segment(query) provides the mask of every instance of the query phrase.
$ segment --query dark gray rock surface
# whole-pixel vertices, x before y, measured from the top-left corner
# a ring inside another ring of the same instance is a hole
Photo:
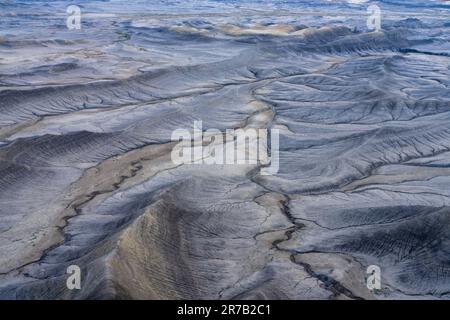
[[[105,1],[81,0],[82,30],[66,29],[66,4],[62,1],[7,2],[0,4],[0,299],[93,299],[116,298],[149,299],[448,299],[450,290],[450,47],[449,3],[439,1],[380,1],[383,30],[376,32],[366,30],[367,3],[350,4],[345,1],[271,1],[151,1]],[[280,166],[277,175],[261,175],[261,165],[175,165],[171,160],[173,130],[191,129],[195,121],[203,121],[203,129],[267,128],[280,130]],[[82,268],[82,290],[66,289],[66,267],[76,264]],[[382,290],[371,292],[366,286],[366,269],[370,264],[381,267]]]

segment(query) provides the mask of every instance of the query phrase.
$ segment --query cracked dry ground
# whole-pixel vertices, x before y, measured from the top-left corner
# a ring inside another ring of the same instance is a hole
[[[136,62],[136,73],[113,79],[97,79],[88,68],[97,68],[100,76],[112,50],[104,44],[86,49],[86,61],[79,57],[75,65],[57,72],[43,67],[44,77],[25,75],[20,79],[4,76],[5,89],[0,92],[0,297],[20,299],[42,298],[225,299],[269,298],[276,299],[351,299],[448,298],[450,283],[450,187],[450,122],[449,57],[424,53],[401,53],[416,44],[405,30],[364,33],[345,27],[306,28],[294,36],[226,34],[219,38],[177,31],[126,26],[130,35],[126,48],[120,41],[112,44],[120,62],[125,59]],[[188,128],[201,119],[204,129],[255,128],[275,128],[280,130],[280,171],[274,176],[262,176],[258,165],[174,165],[170,157],[174,143],[170,140],[173,129]],[[373,264],[382,267],[382,289],[375,294],[366,289],[366,267]],[[157,50],[168,51],[172,60],[142,70],[142,58],[131,48],[141,46],[156,61],[159,57]],[[82,290],[66,290],[66,268],[74,263],[82,268]],[[49,50],[56,55],[73,46],[89,46],[74,40],[71,44],[54,44]],[[67,72],[66,83],[52,84],[47,73]],[[198,61],[182,64],[186,55],[194,55]],[[90,65],[94,49],[96,64]]]

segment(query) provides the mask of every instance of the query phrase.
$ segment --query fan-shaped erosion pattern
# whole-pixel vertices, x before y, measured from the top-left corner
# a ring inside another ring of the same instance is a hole
[[[1,4],[0,21],[0,299],[446,299],[450,297],[450,33],[448,4],[430,0],[426,11],[420,1],[379,2],[384,12],[381,31],[367,31],[365,16],[367,4],[349,4],[344,1],[276,2],[271,7],[257,1],[242,1],[242,8],[229,1],[142,2],[138,1],[82,1],[82,30],[68,30],[65,25],[65,3],[37,1],[32,4],[11,1]],[[170,159],[175,144],[170,138],[174,129],[192,129],[195,121],[202,121],[203,129],[279,129],[279,171],[272,175],[261,175],[261,165],[178,165]],[[366,286],[367,267],[374,264],[381,268],[381,290],[370,291]],[[81,267],[81,291],[66,288],[67,269],[71,264]]]

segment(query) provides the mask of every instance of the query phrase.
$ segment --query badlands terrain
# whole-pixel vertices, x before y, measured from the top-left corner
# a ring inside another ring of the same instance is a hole
[[[450,5],[448,1],[376,1],[381,11],[381,30],[368,29],[368,1],[299,1],[137,0],[19,1],[0,1],[0,299],[450,299]],[[174,164],[171,157],[174,129],[192,129],[194,121],[202,121],[203,129],[279,129],[279,171],[272,175],[263,175],[261,164],[233,165]],[[70,3],[81,7],[81,29],[68,29],[66,8]],[[380,266],[382,288],[369,291],[366,282],[368,265]],[[69,265],[81,267],[81,289],[69,290],[66,285]]]

